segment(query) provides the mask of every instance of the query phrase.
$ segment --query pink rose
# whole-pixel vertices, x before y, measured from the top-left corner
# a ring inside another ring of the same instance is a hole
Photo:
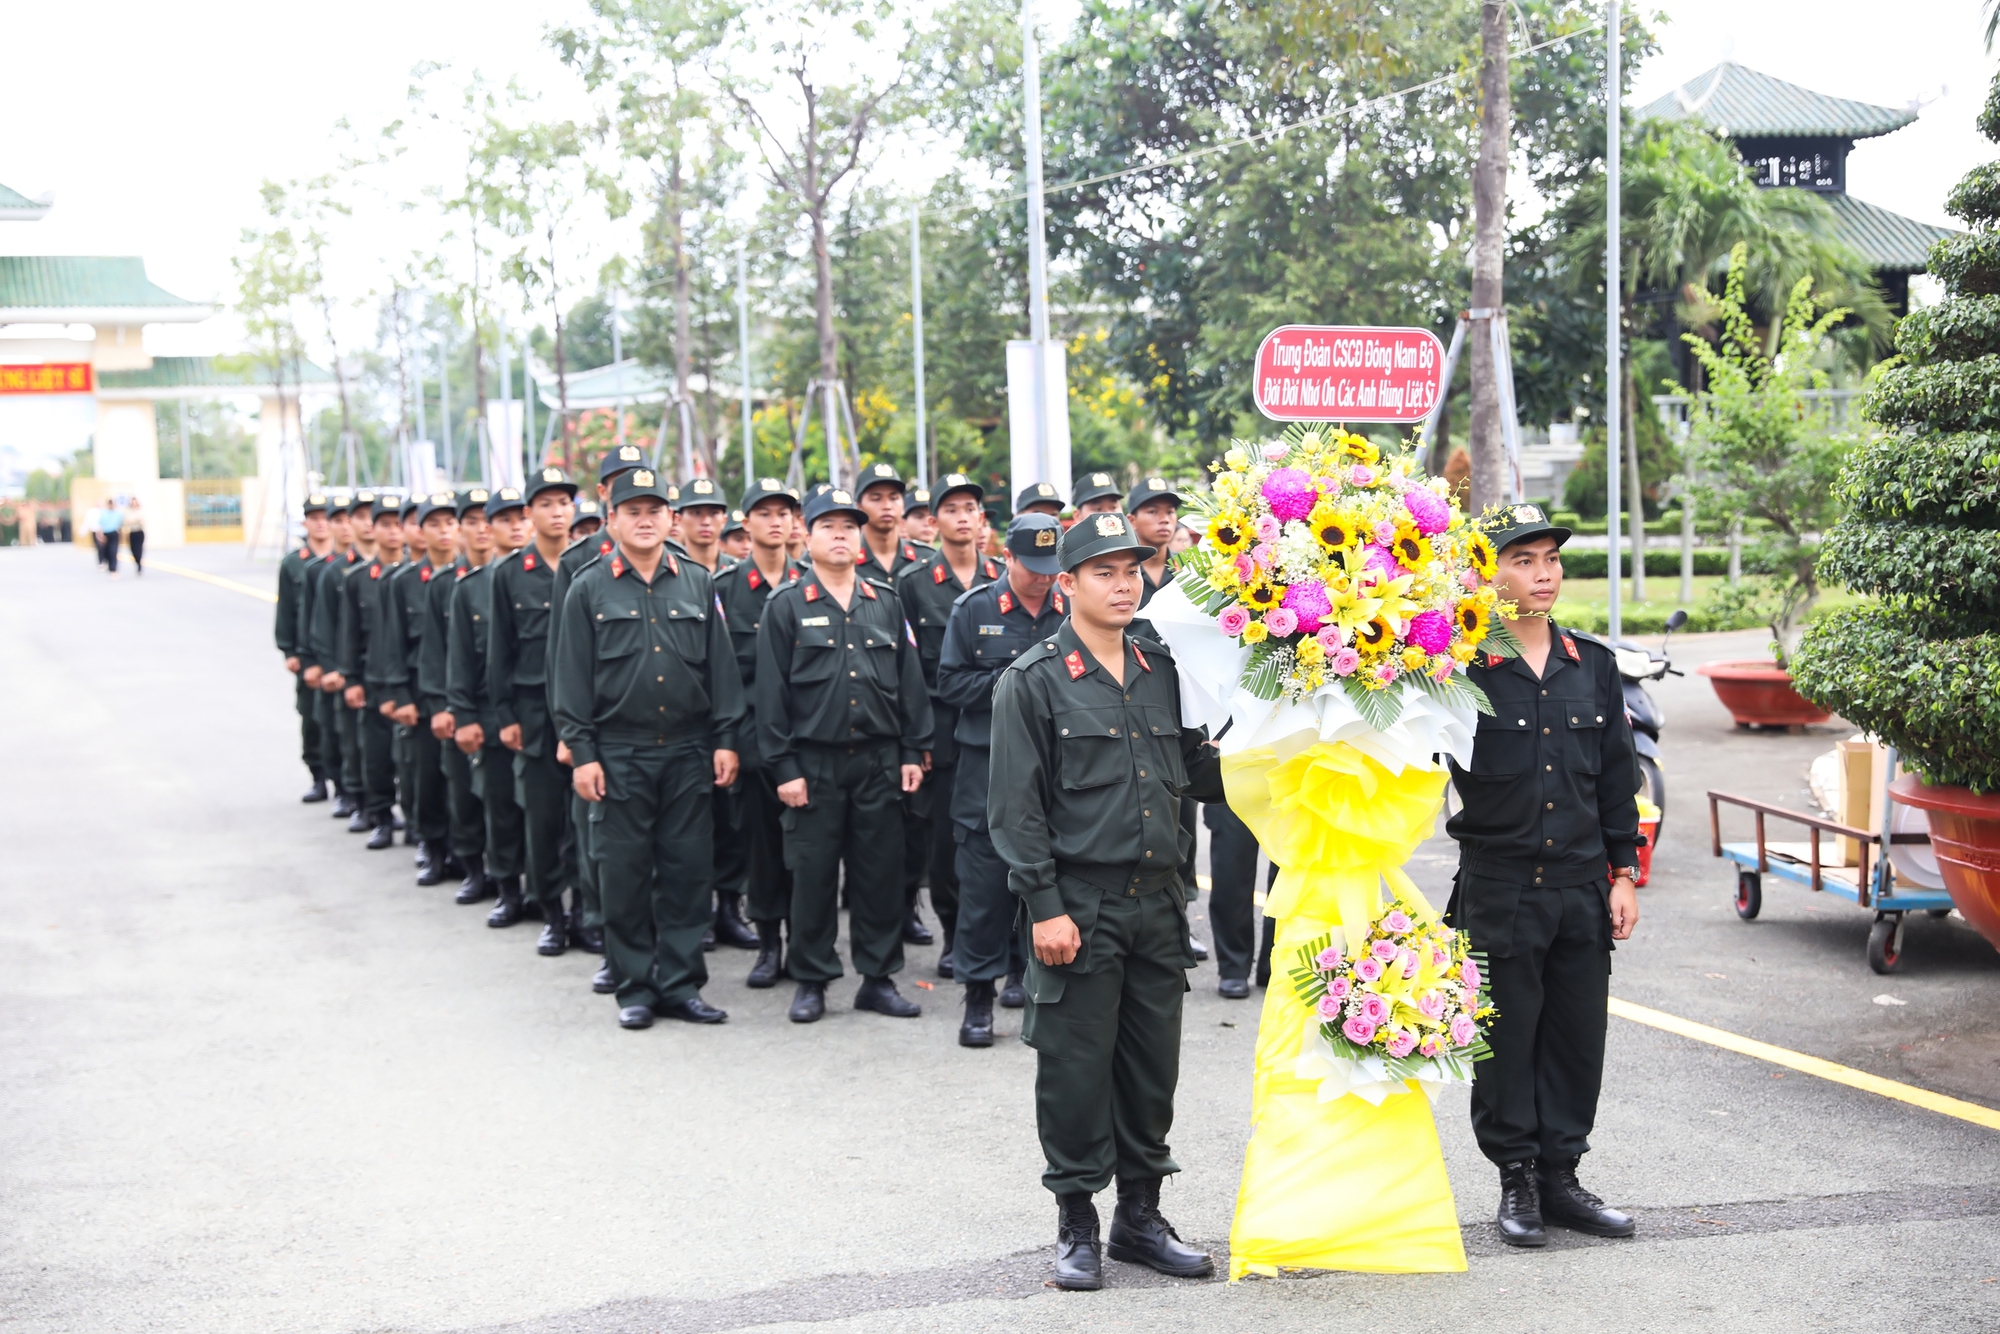
[[[1349,471],[1349,477],[1354,485],[1365,487],[1373,485],[1376,479],[1376,474],[1374,470],[1366,465],[1356,464]]]
[[[1263,619],[1264,624],[1271,635],[1278,638],[1285,638],[1295,633],[1298,627],[1298,616],[1290,609],[1280,606],[1266,612]]]
[[[1332,656],[1330,663],[1331,667],[1336,676],[1344,677],[1352,675],[1360,666],[1360,657],[1358,652],[1351,648],[1342,648]]]
[[[1461,574],[1459,582],[1467,591],[1475,591],[1482,585],[1483,581],[1477,571],[1469,569]]]
[[[1341,1011],[1341,1004],[1338,998],[1328,994],[1323,996],[1317,1001],[1316,1010],[1319,1018],[1324,1021],[1335,1021],[1339,1019]]]
[[[1424,1039],[1419,1049],[1421,1055],[1428,1058],[1434,1058],[1442,1054],[1443,1044],[1436,1035],[1430,1035]]]
[[[1280,462],[1290,453],[1290,447],[1282,443],[1274,442],[1263,445],[1261,450],[1263,458],[1268,462]]]
[[[1408,1029],[1398,1028],[1390,1039],[1387,1049],[1389,1055],[1393,1058],[1400,1058],[1406,1056],[1416,1047],[1417,1039],[1415,1034]]]
[[[1413,979],[1418,971],[1420,962],[1414,951],[1405,949],[1399,956],[1402,967],[1401,974],[1404,979]]]
[[[1449,963],[1449,956],[1445,950],[1437,946],[1433,946],[1431,952],[1431,967],[1443,969]]]
[[[1342,647],[1342,633],[1338,625],[1326,624],[1321,627],[1314,638],[1328,654],[1336,654]]]
[[[1247,582],[1255,576],[1257,567],[1255,561],[1247,554],[1240,554],[1234,560],[1233,565],[1240,581]]]
[[[1352,983],[1345,977],[1336,977],[1328,985],[1328,994],[1338,999],[1345,999],[1350,993],[1352,989]]]
[[[1354,968],[1355,975],[1365,982],[1371,983],[1381,978],[1383,969],[1381,963],[1373,958],[1363,958],[1357,962]]]
[[[1450,1037],[1453,1045],[1462,1048],[1471,1045],[1477,1037],[1477,1026],[1469,1016],[1462,1014],[1452,1021],[1450,1029]]]
[[[1259,518],[1255,526],[1256,534],[1261,543],[1273,543],[1279,539],[1282,534],[1282,528],[1280,522],[1274,517],[1267,515]]]
[[[1419,998],[1417,1008],[1426,1018],[1435,1020],[1441,1016],[1445,1007],[1445,998],[1441,992],[1431,991]]]
[[[1257,566],[1269,569],[1275,564],[1275,550],[1267,543],[1260,542],[1252,548],[1250,555]]]
[[[1440,657],[1430,674],[1433,679],[1440,682],[1447,680],[1454,673],[1455,667],[1453,660],[1447,657]]]
[[[1374,674],[1376,679],[1386,685],[1396,680],[1397,670],[1393,663],[1385,662],[1376,667]]]
[[[1338,968],[1343,961],[1343,955],[1341,949],[1336,946],[1330,946],[1318,954],[1315,959],[1315,964],[1318,969],[1328,971]]]
[[[1238,604],[1227,608],[1217,618],[1218,629],[1227,636],[1234,638],[1242,635],[1250,620],[1250,612]]]
[[[1398,948],[1393,942],[1386,940],[1378,940],[1372,946],[1370,952],[1374,958],[1386,964],[1396,959],[1398,954]]]
[[[1330,475],[1321,475],[1313,479],[1316,486],[1323,495],[1337,495],[1341,489],[1341,483],[1338,478]]]
[[[1460,1004],[1466,1011],[1476,1011],[1479,1004],[1479,996],[1477,990],[1472,988],[1463,988],[1460,993]]]
[[[1362,1018],[1349,1018],[1342,1026],[1342,1033],[1351,1042],[1358,1046],[1367,1046],[1376,1033],[1376,1025]]]
[[[1481,985],[1481,976],[1480,971],[1475,961],[1468,959],[1460,967],[1460,979],[1467,988],[1475,990]]]
[[[1378,995],[1369,994],[1362,998],[1359,1015],[1372,1023],[1379,1025],[1387,1022],[1390,1016],[1390,1007],[1384,998]]]
[[[1409,931],[1412,927],[1412,920],[1401,909],[1392,909],[1384,918],[1382,924],[1385,929],[1393,933],[1400,934]]]
[[[1394,540],[1396,532],[1396,525],[1386,520],[1377,523],[1372,530],[1377,542],[1387,548]]]

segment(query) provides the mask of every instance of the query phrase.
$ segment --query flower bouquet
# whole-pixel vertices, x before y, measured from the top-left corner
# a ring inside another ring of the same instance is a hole
[[[1300,702],[1327,691],[1341,692],[1374,731],[1388,731],[1403,710],[1404,682],[1448,706],[1492,712],[1484,694],[1463,675],[1479,650],[1501,657],[1517,656],[1520,647],[1497,618],[1512,611],[1491,586],[1498,560],[1489,538],[1454,504],[1444,479],[1422,477],[1408,453],[1385,457],[1372,441],[1334,427],[1300,425],[1261,447],[1237,443],[1211,470],[1216,474],[1211,490],[1193,499],[1205,540],[1180,558],[1178,582],[1188,601],[1211,617],[1226,638],[1250,649],[1239,684],[1259,700]]]
[[[1482,1025],[1494,1015],[1479,955],[1470,951],[1468,935],[1408,910],[1399,900],[1382,913],[1366,936],[1345,950],[1327,933],[1297,949],[1298,965],[1290,970],[1294,990],[1310,1014],[1295,1073],[1302,1079],[1319,1079],[1319,1100],[1326,1103],[1351,1092],[1376,1105],[1414,1079],[1433,1099],[1445,1084],[1472,1082],[1472,1065],[1490,1055]]]

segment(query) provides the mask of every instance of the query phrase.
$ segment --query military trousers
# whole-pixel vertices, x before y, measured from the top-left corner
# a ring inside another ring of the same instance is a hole
[[[1022,965],[1017,924],[1019,901],[1008,889],[1008,868],[995,849],[989,834],[954,825],[958,896],[955,934],[953,938],[953,979],[963,982],[990,981],[1015,973]]]
[[[904,805],[900,788],[899,746],[894,741],[873,741],[851,746],[800,745],[797,758],[807,784],[808,805],[783,808],[785,859],[794,880],[789,916],[790,972],[799,982],[827,982],[843,976],[837,948],[839,873],[844,860],[848,874],[850,954],[856,971],[865,977],[885,977],[900,971],[904,963],[901,927],[905,914],[902,859]]]
[[[1471,1102],[1471,1124],[1482,1152],[1496,1164],[1534,1158],[1573,1159],[1587,1152],[1602,1080],[1611,958],[1606,881],[1578,886],[1520,888],[1510,939],[1483,940],[1479,913],[1469,913],[1473,948],[1486,951],[1491,999],[1498,1012],[1486,1033],[1492,1057],[1477,1064]],[[1479,893],[1480,885],[1461,876],[1459,895]]]
[[[746,855],[745,914],[751,921],[769,923],[783,920],[789,916],[793,881],[785,860],[784,806],[777,796],[773,773],[766,767],[745,768],[738,786],[741,843]]]
[[[474,781],[474,771],[471,759],[451,739],[440,739],[438,743],[438,754],[447,792],[449,836],[452,854],[459,858],[484,855],[486,842],[485,815],[483,804]]]
[[[562,845],[568,805],[572,792],[568,768],[555,761],[553,736],[545,736],[538,756],[525,750],[511,754],[516,799],[523,816],[524,852],[527,897],[543,906],[546,921],[561,920],[563,889]]]
[[[742,801],[740,788],[715,788],[712,793],[715,858],[714,887],[719,891],[729,893],[743,893],[748,869],[748,857],[743,838]]]
[[[1172,884],[1137,896],[1085,889],[1100,896],[1093,920],[1078,925],[1087,935],[1087,971],[1079,973],[1030,961],[1023,1038],[1037,1053],[1036,1100],[1038,1131],[1046,1162],[1042,1183],[1056,1195],[1100,1192],[1116,1176],[1130,1179],[1157,1178],[1179,1171],[1166,1141],[1173,1122],[1188,966],[1192,965],[1185,911]]]
[[[408,734],[407,744],[411,760],[413,805],[406,805],[404,813],[407,826],[414,828],[419,841],[442,845],[450,839],[450,803],[445,770],[441,761],[441,743],[424,722],[416,726],[404,729]]]
[[[512,763],[514,753],[498,741],[497,728],[486,729],[486,744],[471,757],[473,786],[480,799],[484,818],[484,852],[487,875],[497,877],[511,877],[523,874],[525,859],[525,818],[517,796]]]
[[[323,782],[328,776],[324,762],[323,746],[319,729],[317,698],[321,692],[305,686],[302,670],[295,681],[295,705],[300,718],[302,760],[308,768],[314,782]]]
[[[406,842],[418,839],[416,776],[416,749],[413,729],[392,721],[392,752],[394,757],[396,800],[404,818],[406,827]]]
[[[363,710],[347,706],[342,692],[333,695],[337,727],[340,735],[342,787],[358,798],[365,798],[367,785],[365,756],[362,749],[360,716]]]
[[[713,749],[699,740],[653,746],[599,745],[605,780],[605,799],[591,804],[592,837],[597,850],[607,963],[618,982],[618,1005],[660,1007],[689,998],[708,981],[702,942],[713,915]]]
[[[573,787],[573,769],[567,769],[572,778],[569,835],[571,840],[570,873],[577,892],[577,904],[584,926],[600,930],[605,924],[601,896],[599,867],[596,851],[595,827],[590,814],[596,804],[575,795]]]
[[[903,828],[904,848],[902,876],[906,913],[917,910],[923,886],[928,876],[932,838],[931,819],[936,802],[934,798],[934,774],[926,773],[917,791],[904,795],[904,813]]]
[[[361,709],[352,710],[362,760],[363,808],[372,827],[391,823],[396,797],[396,757],[395,724],[381,713],[372,700]]]
[[[957,825],[951,817],[951,801],[957,770],[956,763],[932,769],[926,776],[926,786],[930,794],[930,811],[922,826],[921,853],[927,865],[931,905],[937,916],[947,949],[954,945],[961,908],[960,876],[957,867],[958,854]]]
[[[1203,803],[1203,819],[1211,831],[1210,851],[1211,885],[1208,918],[1220,978],[1249,980],[1253,971],[1268,978],[1272,933],[1267,932],[1260,953],[1258,924],[1262,916],[1255,903],[1255,875],[1259,846],[1254,834],[1225,803]],[[1275,883],[1279,868],[1272,862],[1267,877],[1267,889]]]
[[[340,716],[346,712],[344,704],[334,692],[317,689],[314,704],[316,724],[321,746],[320,766],[326,778],[341,792],[354,791],[349,788],[343,762]]]

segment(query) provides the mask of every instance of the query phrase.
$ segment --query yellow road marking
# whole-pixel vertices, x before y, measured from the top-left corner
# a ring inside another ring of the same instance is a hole
[[[153,568],[217,586],[273,603],[278,600],[275,593],[193,569],[155,560]]]
[[[1615,998],[1609,1000],[1609,1012],[1619,1017],[1848,1086],[1907,1103],[1991,1129],[2000,1131],[2000,1111],[1745,1037]]]

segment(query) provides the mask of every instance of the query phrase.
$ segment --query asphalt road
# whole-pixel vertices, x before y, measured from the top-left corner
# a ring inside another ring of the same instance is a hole
[[[161,571],[107,580],[75,549],[1,549],[0,562],[0,1331],[385,1331],[1069,1330],[1466,1329],[1972,1330],[2000,1328],[2000,1134],[1614,1018],[1606,1087],[1586,1182],[1640,1216],[1640,1238],[1511,1254],[1492,1240],[1493,1175],[1472,1144],[1461,1096],[1437,1114],[1473,1261],[1468,1276],[1313,1276],[1238,1284],[1174,1284],[1114,1263],[1110,1290],[1077,1296],[1043,1288],[1054,1209],[1037,1181],[1029,1051],[1010,1040],[978,1053],[955,1047],[956,989],[904,987],[927,1007],[914,1023],[851,1013],[849,980],[819,1026],[789,1025],[783,992],[749,993],[744,954],[710,955],[727,1026],[623,1032],[587,984],[594,957],[537,958],[531,926],[491,932],[445,888],[417,889],[406,849],[369,853],[320,807],[303,807],[289,684],[270,645],[268,603]],[[1804,806],[1805,764],[1845,732],[1735,734],[1700,677],[1667,682],[1669,819],[1637,937],[1617,953],[1613,993],[1674,1014],[1989,1105],[2000,1106],[2000,956],[1955,920],[1913,922],[1902,974],[1880,979],[1863,962],[1867,913],[1774,885],[1755,924],[1730,909],[1731,874],[1708,858],[1702,790],[1715,785]],[[1255,1005],[1220,1000],[1204,965],[1189,1001],[1170,1214],[1186,1237],[1225,1246],[1246,1128]],[[274,574],[227,548],[155,555],[266,588]],[[1757,635],[1686,642],[1683,662],[1756,652]],[[1412,868],[1440,899],[1452,861],[1441,839]],[[934,951],[915,951],[906,979],[934,980]]]

